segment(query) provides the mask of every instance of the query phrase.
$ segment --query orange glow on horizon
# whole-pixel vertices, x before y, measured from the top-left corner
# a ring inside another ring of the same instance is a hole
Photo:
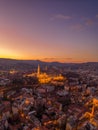
[[[45,62],[54,62],[67,63],[78,63],[91,62],[95,62],[97,61],[83,60],[78,60],[80,59],[72,60],[62,60],[62,58],[58,60],[59,59],[52,60],[48,59],[50,60],[45,60],[44,58],[40,58],[36,57],[35,59],[35,57],[33,58],[29,56],[23,56],[25,57],[16,55],[12,54],[14,55],[8,54],[1,54],[1,51],[0,53],[0,58],[10,59],[21,60],[39,60]]]
[[[83,51],[77,52],[77,53],[65,50],[65,53],[62,47],[60,48],[56,48],[56,51],[58,52],[53,51],[55,50],[55,46],[52,45],[52,49],[48,49],[51,47],[46,45],[42,46],[43,45],[42,41],[38,40],[37,42],[35,39],[29,38],[27,35],[26,37],[22,35],[18,34],[17,29],[14,33],[13,30],[14,29],[7,29],[9,28],[2,30],[0,32],[1,37],[0,38],[0,43],[2,43],[0,47],[0,58],[8,58],[12,59],[27,60],[39,60],[47,62],[51,62],[72,63],[73,63],[92,62],[90,61],[94,62],[98,61],[98,59],[97,58],[92,56],[92,54],[88,51],[83,53]],[[64,57],[66,58],[61,58]],[[59,55],[58,53],[59,51]],[[54,58],[51,58],[52,57]]]
[[[47,62],[54,62],[71,63],[92,62],[98,62],[98,43],[97,45],[98,38],[96,34],[98,33],[97,24],[98,20],[96,16],[97,16],[97,4],[92,5],[92,1],[89,5],[85,4],[81,9],[81,4],[76,2],[78,6],[74,7],[74,4],[72,4],[72,8],[74,9],[71,14],[70,2],[65,4],[65,2],[60,2],[60,4],[52,4],[50,1],[48,5],[47,2],[40,3],[40,7],[39,9],[39,4],[35,2],[24,2],[20,4],[19,0],[16,2],[12,1],[8,2],[3,2],[3,0],[0,4],[0,54],[0,58],[5,58],[23,60],[39,60]],[[65,5],[65,6],[69,8],[61,8]],[[86,7],[90,7],[87,11],[86,9],[85,11]],[[93,8],[93,10],[90,9]],[[83,16],[80,15],[83,14]],[[59,9],[58,11],[56,10]]]

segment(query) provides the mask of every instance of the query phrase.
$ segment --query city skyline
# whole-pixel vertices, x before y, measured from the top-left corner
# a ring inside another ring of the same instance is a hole
[[[52,0],[48,1],[43,0],[31,1],[21,0],[23,1],[16,0],[18,1],[8,0],[10,1],[5,0],[1,0],[0,3],[0,58],[24,59],[36,60],[37,59],[45,61],[49,61],[70,62],[90,62],[88,61],[98,62],[98,56],[97,58],[98,52],[98,1],[89,0],[85,1],[86,0],[80,1],[74,1]]]

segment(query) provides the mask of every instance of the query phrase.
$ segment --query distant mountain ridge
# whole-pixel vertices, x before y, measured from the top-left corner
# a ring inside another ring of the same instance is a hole
[[[25,68],[24,69],[28,68],[26,69],[30,68],[29,69],[31,68],[32,70],[32,67],[37,67],[39,63],[40,66],[51,66],[64,67],[79,68],[85,68],[86,69],[91,67],[92,68],[98,69],[98,62],[92,62],[78,63],[67,63],[53,62],[46,62],[38,60],[20,60],[12,59],[0,58],[0,70],[5,69],[11,69],[12,68],[21,69]]]

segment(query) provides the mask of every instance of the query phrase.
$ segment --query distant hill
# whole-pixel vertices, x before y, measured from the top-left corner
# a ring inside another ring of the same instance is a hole
[[[40,66],[50,66],[63,67],[67,67],[65,68],[69,67],[73,69],[80,69],[78,68],[84,69],[88,69],[92,68],[91,69],[93,68],[98,70],[98,62],[94,62],[80,63],[67,63],[53,62],[45,62],[38,60],[20,60],[10,59],[0,58],[0,70],[4,70],[15,69],[21,70],[28,69],[32,69],[33,67],[37,67],[39,63]]]

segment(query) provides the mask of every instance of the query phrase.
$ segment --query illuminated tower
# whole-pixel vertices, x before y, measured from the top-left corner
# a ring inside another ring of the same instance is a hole
[[[38,65],[37,74],[38,77],[40,74],[40,65]]]

